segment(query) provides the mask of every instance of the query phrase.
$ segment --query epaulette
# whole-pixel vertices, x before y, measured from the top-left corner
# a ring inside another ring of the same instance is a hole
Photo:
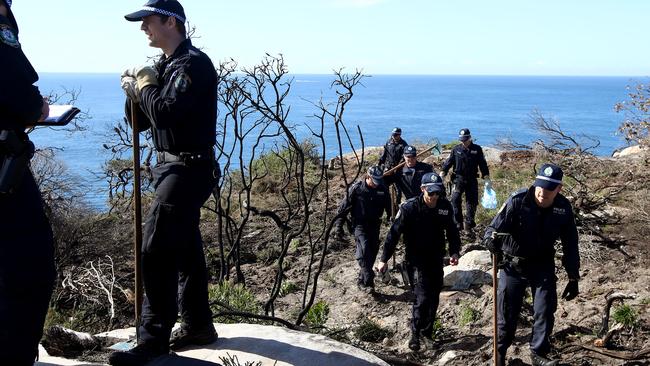
[[[528,192],[528,188],[521,188],[515,191],[511,194],[511,197],[514,197],[518,195],[525,194]]]

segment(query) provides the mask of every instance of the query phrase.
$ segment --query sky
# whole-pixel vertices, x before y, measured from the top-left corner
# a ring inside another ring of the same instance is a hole
[[[555,75],[650,76],[650,48],[647,42],[650,1],[646,0],[454,0],[181,0],[191,26],[195,26],[199,37],[192,42],[204,50],[215,63],[233,58],[241,66],[254,66],[266,53],[283,55],[291,73],[329,74],[335,69],[360,70],[367,74],[494,75]],[[140,22],[127,22],[122,16],[139,9],[146,0],[62,0],[14,0],[12,8],[20,27],[20,43],[38,72],[120,72],[128,68],[145,64],[149,56],[160,54],[159,50],[149,47],[146,36],[139,28]]]

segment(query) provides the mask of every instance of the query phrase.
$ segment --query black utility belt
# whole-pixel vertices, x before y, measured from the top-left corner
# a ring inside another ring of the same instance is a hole
[[[165,151],[157,151],[157,159],[158,163],[163,163],[182,162],[186,163],[195,162],[206,161],[210,161],[214,160],[214,151],[212,149],[199,152],[181,152],[177,154]]]
[[[553,261],[550,262],[537,259],[515,256],[505,253],[504,252],[503,258],[505,263],[507,263],[517,270],[525,268],[536,268],[543,267],[546,265],[553,264]]]

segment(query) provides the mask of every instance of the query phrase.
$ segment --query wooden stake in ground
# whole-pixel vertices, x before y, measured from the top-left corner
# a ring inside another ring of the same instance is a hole
[[[140,108],[138,104],[131,101],[131,120],[133,132],[132,138],[133,146],[133,199],[134,221],[134,247],[135,269],[135,324],[136,330],[139,325],[141,317],[143,293],[143,289],[141,263],[142,231],[141,200],[141,186],[139,130],[136,108]],[[136,337],[139,341],[139,332],[136,331]]]

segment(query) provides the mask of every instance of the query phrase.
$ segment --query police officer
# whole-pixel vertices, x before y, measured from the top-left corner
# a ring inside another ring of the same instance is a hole
[[[493,252],[503,256],[504,264],[499,276],[498,293],[498,352],[501,365],[505,365],[506,353],[514,338],[525,289],[530,286],[533,298],[534,320],[530,345],[532,364],[538,366],[548,366],[557,365],[557,361],[546,358],[550,348],[549,338],[552,332],[557,304],[555,265],[554,259],[555,251],[554,244],[557,239],[561,239],[563,254],[562,262],[570,280],[561,296],[567,300],[575,298],[578,293],[579,267],[578,235],[571,205],[561,193],[563,173],[559,166],[552,164],[543,164],[533,184],[530,188],[517,191],[509,198],[487,229],[483,241],[487,248]]]
[[[421,191],[420,187],[422,177],[427,173],[433,172],[433,167],[429,164],[417,161],[417,149],[413,146],[408,145],[404,150],[403,158],[405,163],[402,169],[397,170],[394,174],[386,176],[385,179],[387,183],[395,183],[401,193],[403,193],[407,200],[420,195]]]
[[[390,197],[382,179],[383,173],[379,166],[374,166],[369,169],[363,180],[354,183],[349,189],[347,195],[340,203],[337,215],[344,214],[336,223],[337,236],[342,236],[343,228],[343,217],[349,213],[351,217],[356,246],[356,259],[360,267],[357,286],[363,291],[369,293],[374,292],[374,276],[373,267],[379,248],[379,235],[381,223],[381,218],[384,212],[389,216],[390,208]]]
[[[130,351],[113,353],[109,360],[112,365],[128,365],[145,363],[157,356],[188,345],[202,345],[214,342],[217,338],[208,301],[206,265],[199,228],[200,209],[215,187],[219,177],[219,169],[214,159],[214,146],[216,138],[216,117],[217,83],[215,69],[209,57],[194,46],[186,36],[184,8],[175,0],[150,0],[140,10],[125,16],[128,21],[142,21],[141,29],[147,34],[151,47],[161,48],[163,54],[153,68],[145,67],[123,74],[122,85],[132,102],[140,101],[136,111],[143,129],[151,128],[158,163],[152,170],[154,180],[155,196],[145,222],[142,255],[142,265],[145,293],[141,323],[139,327],[139,344]],[[180,307],[182,326],[169,337]]]
[[[443,283],[443,258],[446,252],[445,237],[449,243],[450,265],[458,265],[460,245],[460,238],[453,217],[453,211],[450,202],[446,199],[443,181],[439,175],[433,172],[423,175],[421,182],[421,194],[403,203],[386,238],[380,261],[378,265],[378,271],[383,272],[387,270],[387,261],[392,256],[401,235],[404,234],[405,256],[407,260],[413,267],[415,274],[415,290],[416,300],[412,308],[411,335],[408,346],[415,351],[420,350],[420,335],[431,338],[439,300],[439,296]]]
[[[461,144],[456,145],[452,150],[448,159],[443,163],[441,175],[444,178],[452,167],[454,170],[452,177],[453,188],[451,200],[454,210],[455,217],[459,230],[463,230],[463,222],[465,231],[469,231],[476,226],[475,221],[475,215],[478,202],[478,185],[477,176],[479,169],[483,179],[489,182],[489,170],[481,146],[473,143],[469,128],[464,128],[459,131],[459,140]],[[465,193],[465,199],[466,215],[463,221],[463,215],[461,206],[463,193]]]
[[[398,127],[394,127],[391,133],[391,136],[384,146],[384,150],[379,160],[379,165],[383,168],[385,172],[396,166],[402,161],[405,148],[408,146],[407,142],[401,138],[402,130]],[[399,203],[401,200],[401,193],[398,187],[388,180],[387,183],[391,197],[391,206],[390,217],[393,218],[398,210]]]
[[[391,136],[387,142],[385,143],[383,152],[379,160],[379,165],[383,167],[385,171],[390,169],[397,165],[402,161],[402,157],[405,149],[408,145],[406,141],[401,138],[402,131],[400,127],[395,127],[392,131]]]
[[[23,52],[19,43],[17,23],[11,9],[11,0],[0,0],[0,58],[2,66],[0,73],[0,184],[0,284],[0,361],[3,365],[21,366],[32,365],[38,354],[38,346],[55,279],[53,234],[49,222],[45,214],[40,193],[28,165],[35,148],[24,131],[27,127],[46,118],[49,113],[48,103],[33,84],[38,80],[38,76]]]

